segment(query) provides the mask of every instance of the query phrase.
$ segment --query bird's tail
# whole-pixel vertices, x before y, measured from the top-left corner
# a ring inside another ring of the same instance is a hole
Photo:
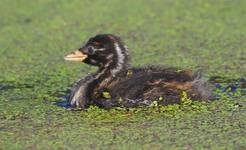
[[[209,100],[213,99],[212,93],[213,89],[214,89],[212,85],[205,80],[204,80],[199,77],[200,78],[195,78],[194,82],[193,80],[193,85],[192,87],[194,91],[195,89],[196,93],[199,93],[199,97],[203,100]]]

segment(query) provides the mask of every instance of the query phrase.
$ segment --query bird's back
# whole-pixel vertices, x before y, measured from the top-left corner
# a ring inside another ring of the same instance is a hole
[[[202,100],[209,99],[211,94],[211,89],[207,82],[203,81],[200,77],[200,73],[196,72],[195,73],[190,70],[180,70],[172,68],[156,67],[152,67],[140,68],[135,68],[129,69],[121,73],[120,77],[116,78],[108,85],[104,88],[111,96],[112,102],[116,105],[122,105],[125,107],[132,107],[146,105],[151,105],[154,101],[158,101],[158,104],[163,105],[173,104],[176,103],[180,103],[181,95],[184,92],[186,92],[189,98],[193,100]]]

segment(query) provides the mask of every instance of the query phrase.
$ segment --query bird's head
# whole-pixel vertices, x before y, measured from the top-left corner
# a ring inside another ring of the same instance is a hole
[[[88,40],[87,43],[77,50],[65,56],[64,59],[70,61],[76,61],[83,62],[90,65],[96,65],[94,66],[104,67],[107,65],[111,67],[113,69],[122,69],[128,62],[128,50],[119,37],[116,36],[111,34],[101,34],[94,37],[93,37]]]

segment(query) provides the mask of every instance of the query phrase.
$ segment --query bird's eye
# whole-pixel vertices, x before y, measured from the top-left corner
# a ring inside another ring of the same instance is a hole
[[[92,55],[96,52],[95,51],[94,47],[90,46],[88,48],[88,52],[91,56]]]

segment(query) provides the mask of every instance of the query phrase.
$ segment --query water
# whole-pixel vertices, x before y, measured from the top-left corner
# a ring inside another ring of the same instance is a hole
[[[224,93],[225,95],[229,97],[242,96],[246,96],[246,79],[244,78],[232,79],[221,77],[215,76],[217,77],[211,77],[209,81],[209,82],[213,84],[215,88],[215,91],[219,91],[220,93]],[[219,99],[220,97],[220,95],[216,95],[216,93],[214,93],[215,97],[215,99]],[[240,93],[239,95],[237,94]]]
[[[69,102],[68,101],[68,96],[63,96],[59,98],[63,99],[63,101],[59,102],[57,102],[54,104],[60,107],[63,107],[67,109],[71,108],[71,106]]]

